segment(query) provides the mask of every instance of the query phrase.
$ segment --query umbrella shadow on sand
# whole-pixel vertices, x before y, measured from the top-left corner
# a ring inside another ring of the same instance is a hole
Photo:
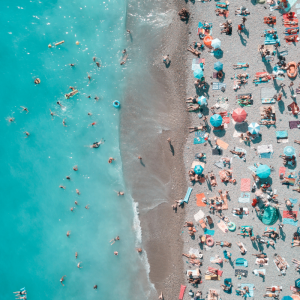
[[[236,131],[244,133],[248,131],[248,124],[247,122],[244,122],[240,123],[236,123],[235,126]]]

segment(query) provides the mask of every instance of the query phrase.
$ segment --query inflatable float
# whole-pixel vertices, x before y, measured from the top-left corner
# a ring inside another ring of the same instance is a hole
[[[120,106],[120,102],[117,100],[116,99],[113,103],[113,105],[115,108],[119,108]]]
[[[295,62],[289,62],[287,66],[287,74],[289,78],[295,78],[297,75],[298,74],[297,65]]]

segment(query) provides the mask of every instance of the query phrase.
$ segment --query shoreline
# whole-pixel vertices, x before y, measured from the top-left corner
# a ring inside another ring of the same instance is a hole
[[[159,99],[160,103],[154,103],[153,114],[157,123],[156,132],[148,138],[143,131],[137,130],[133,138],[125,128],[132,128],[145,125],[144,117],[134,112],[135,108],[134,98],[139,96],[138,92],[133,88],[125,94],[126,107],[122,109],[120,120],[120,146],[123,165],[123,171],[125,183],[134,201],[138,203],[140,224],[142,232],[142,243],[147,255],[150,268],[150,280],[158,292],[163,291],[166,300],[177,298],[180,285],[184,279],[181,258],[183,246],[181,234],[181,228],[185,215],[185,210],[180,208],[175,214],[171,206],[178,197],[184,197],[187,188],[184,171],[183,153],[186,141],[187,130],[190,120],[185,108],[186,86],[186,46],[188,39],[189,25],[179,20],[177,13],[183,6],[179,1],[171,1],[164,10],[172,13],[172,20],[168,26],[164,28],[153,57],[149,59],[149,72],[152,82],[152,97]],[[162,61],[162,55],[169,54],[171,59],[171,66],[167,69]],[[145,167],[141,166],[137,158],[138,154],[142,156]],[[171,138],[171,143],[174,148],[174,156],[166,139]],[[135,149],[135,154],[129,153],[127,146],[130,142],[131,149]],[[154,199],[159,201],[153,201],[150,194],[156,189],[160,191],[154,193]],[[141,78],[141,85],[146,80]]]

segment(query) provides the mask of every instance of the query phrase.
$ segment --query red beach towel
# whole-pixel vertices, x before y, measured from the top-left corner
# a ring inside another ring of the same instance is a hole
[[[241,191],[244,192],[250,192],[251,190],[251,179],[247,178],[243,178],[242,180],[241,178]]]
[[[283,218],[289,218],[293,219],[293,214],[296,214],[297,217],[297,211],[283,211],[282,219]]]
[[[179,300],[183,300],[184,293],[186,288],[186,286],[182,285],[181,285],[179,297]]]
[[[223,117],[223,122],[229,124],[230,122],[230,118],[228,117]]]
[[[202,207],[206,206],[205,202],[204,204],[202,200],[205,196],[204,193],[200,193],[202,194],[196,194],[196,202],[197,206],[204,206]]]
[[[288,20],[289,18],[287,13],[286,13],[282,15],[284,20]],[[295,14],[295,12],[292,12],[292,19],[296,17]]]
[[[284,167],[280,167],[279,170],[279,177],[281,173],[282,174],[284,175],[282,176],[285,176],[286,168]]]
[[[217,271],[217,275],[222,276],[223,272],[223,271],[217,269],[212,267],[208,267],[208,271],[214,272]]]

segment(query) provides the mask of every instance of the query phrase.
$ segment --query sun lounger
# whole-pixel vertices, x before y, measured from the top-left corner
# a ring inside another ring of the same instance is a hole
[[[235,260],[236,266],[241,266],[248,267],[248,261],[246,259],[242,258],[238,258]]]
[[[205,280],[220,280],[220,276],[216,275],[205,275]]]

